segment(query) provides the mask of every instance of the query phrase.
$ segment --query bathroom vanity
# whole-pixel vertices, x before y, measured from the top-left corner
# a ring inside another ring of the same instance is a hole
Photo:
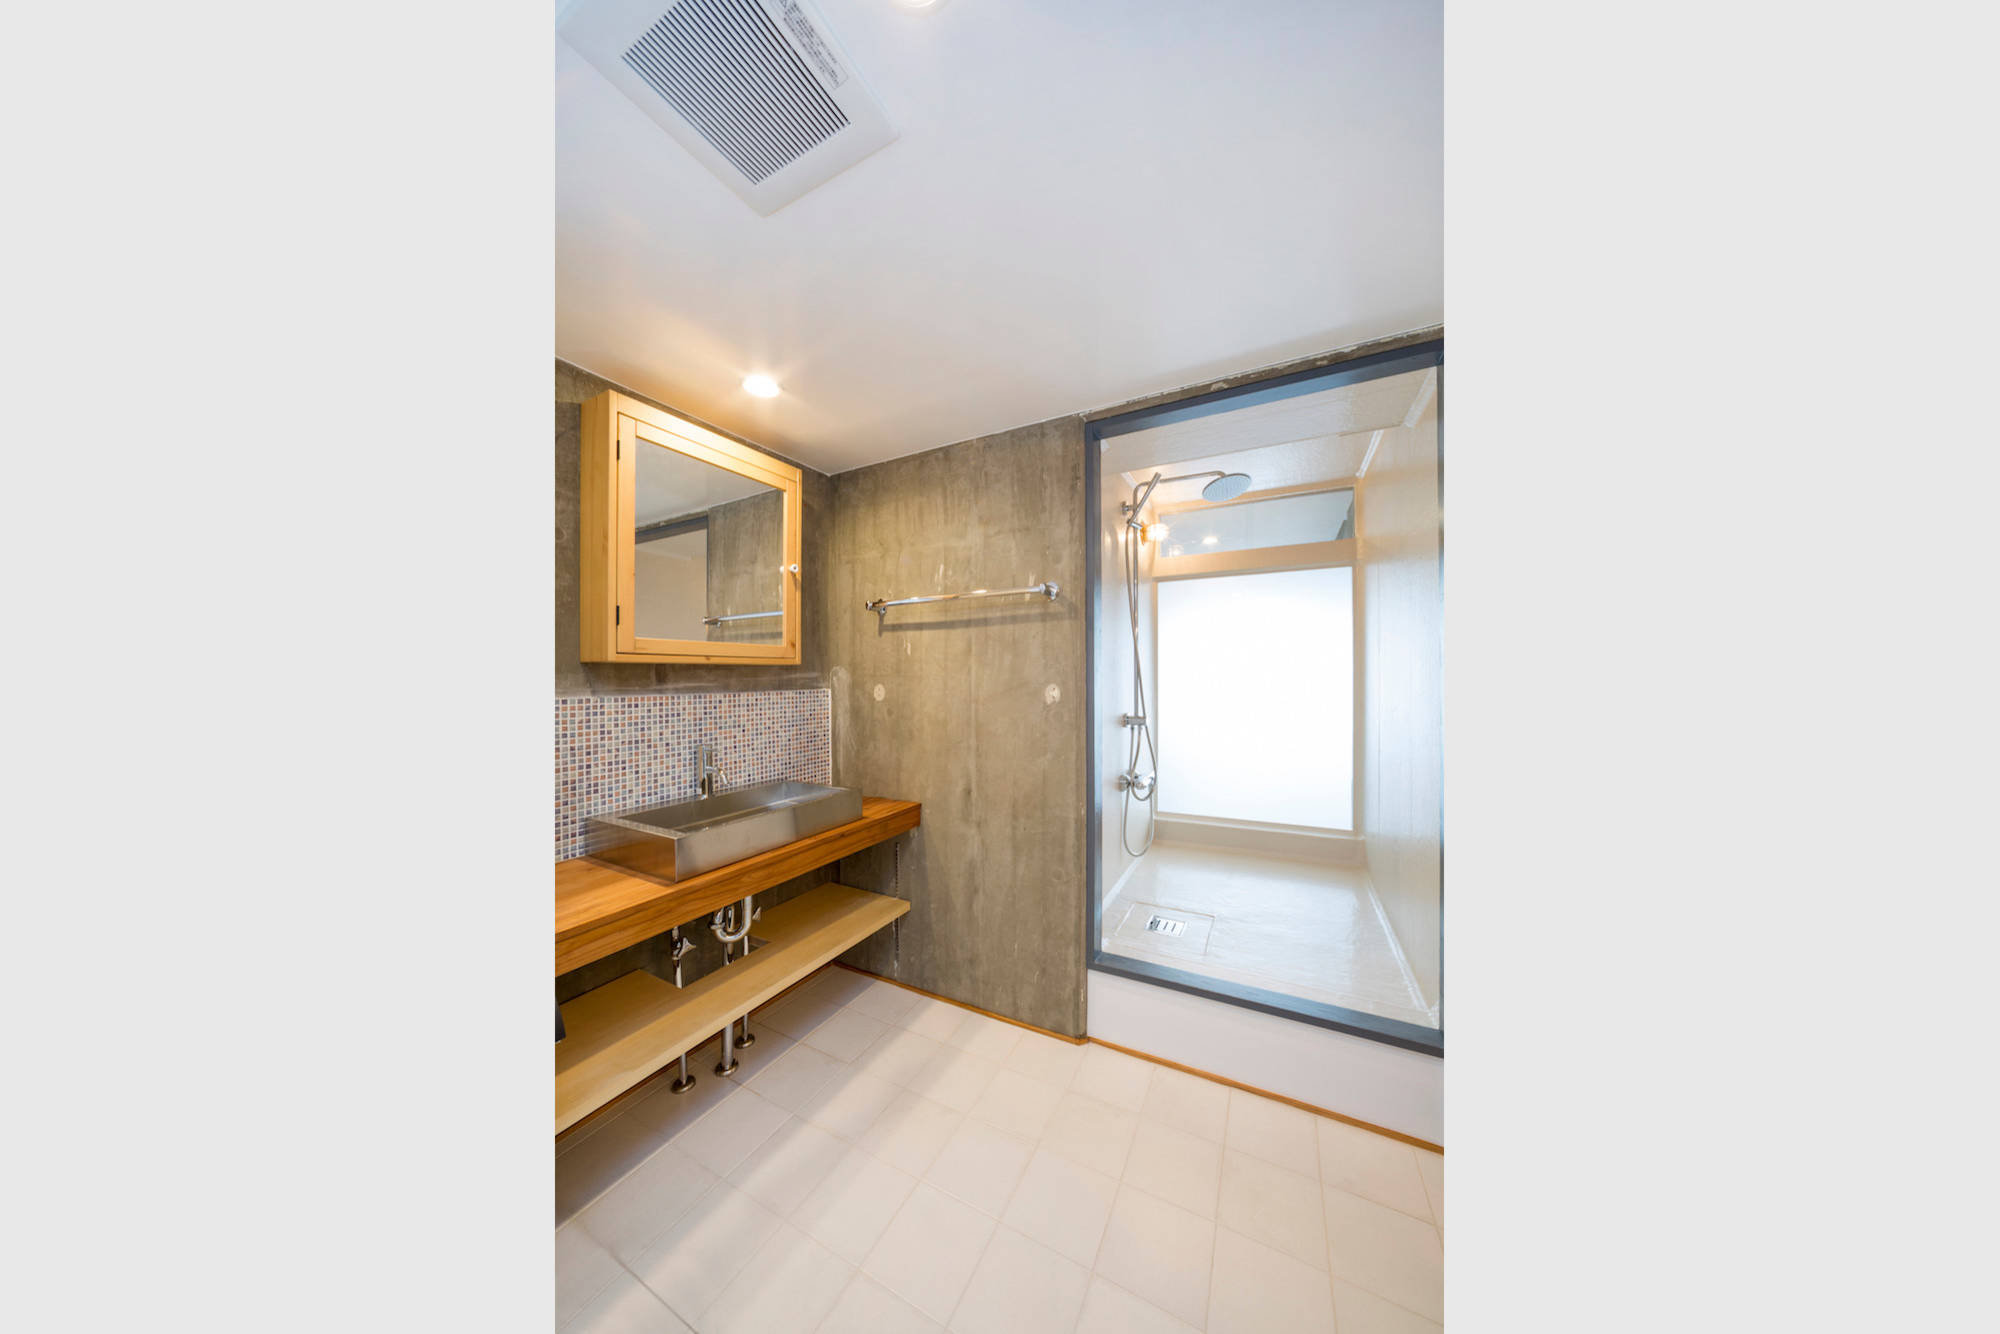
[[[760,913],[749,930],[759,948],[683,987],[638,970],[574,998],[558,1010],[565,1035],[556,1045],[556,1132],[560,1132],[909,911],[909,902],[839,884],[826,884]],[[586,857],[560,862],[555,867],[555,975],[563,973],[752,897],[818,867],[911,830],[922,820],[920,803],[864,797],[859,818],[675,882]]]

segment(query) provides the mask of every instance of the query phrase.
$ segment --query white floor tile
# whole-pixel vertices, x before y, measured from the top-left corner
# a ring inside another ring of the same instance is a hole
[[[1143,1107],[1151,1084],[1153,1064],[1096,1044],[1086,1046],[1078,1069],[1069,1088],[1126,1110],[1137,1112]]]
[[[1153,1066],[1146,1101],[1140,1110],[1142,1115],[1203,1138],[1221,1142],[1225,1136],[1229,1088],[1218,1083],[1163,1066]]]
[[[1129,1292],[1199,1329],[1206,1319],[1215,1228],[1211,1221],[1126,1185],[1119,1190],[1099,1253],[1095,1271]]]
[[[1093,1266],[1119,1185],[1116,1178],[1043,1148],[1035,1153],[1007,1205],[1002,1222],[1081,1265]]]
[[[870,990],[877,981],[854,971],[828,964],[800,987],[799,991],[821,998],[828,999],[841,1006],[848,1005]]]
[[[797,1112],[837,1073],[846,1068],[844,1063],[801,1040],[777,1057],[744,1083],[745,1088],[791,1112]]]
[[[888,1025],[895,1026],[921,1001],[927,999],[917,992],[879,980],[871,980],[867,988],[847,1004],[849,1009]]]
[[[1196,1329],[1100,1277],[1093,1277],[1074,1334],[1197,1334]]]
[[[1314,1179],[1232,1150],[1225,1153],[1217,1217],[1222,1225],[1320,1270],[1326,1268],[1326,1237],[1320,1186]]]
[[[559,1326],[577,1314],[615,1278],[625,1273],[616,1259],[582,1227],[572,1223],[555,1230],[555,1257],[556,1321]]]
[[[799,1039],[775,1029],[762,1029],[753,1021],[752,1030],[756,1041],[747,1047],[738,1044],[733,1051],[740,1067],[731,1076],[718,1076],[713,1073],[720,1060],[720,1037],[710,1040],[690,1055],[691,1072],[700,1075],[704,1083],[717,1083],[744,1086],[798,1043]]]
[[[567,1323],[561,1326],[562,1334],[692,1334],[691,1328],[636,1279],[621,1270],[616,1278]]]
[[[1444,1226],[1444,1160],[1441,1154],[1425,1150],[1414,1150],[1421,1178],[1425,1187],[1428,1205],[1441,1234]]]
[[[800,1113],[809,1121],[849,1141],[857,1141],[901,1090],[888,1082],[849,1067],[829,1080],[807,1103]]]
[[[668,1142],[669,1136],[648,1118],[637,1116],[628,1108],[558,1155],[555,1162],[556,1220],[567,1221]]]
[[[1237,1089],[1228,1090],[1228,1121],[1225,1139],[1226,1146],[1312,1177],[1318,1175],[1315,1116],[1298,1108]]]
[[[850,1148],[847,1142],[812,1124],[794,1117],[782,1126],[728,1176],[728,1181],[782,1217],[790,1215],[833,1169]]]
[[[1207,1334],[1269,1334],[1272,1330],[1290,1334],[1334,1334],[1335,1324],[1328,1274],[1224,1227],[1216,1235],[1212,1291],[1206,1325]]]
[[[965,1012],[961,1022],[948,1040],[948,1045],[1003,1064],[1011,1054],[1025,1030],[981,1014]]]
[[[1434,1226],[1387,1207],[1330,1186],[1323,1189],[1332,1275],[1434,1320],[1442,1321],[1443,1246]]]
[[[1086,1049],[1084,1045],[1068,1043],[1039,1033],[1022,1031],[1005,1063],[1006,1068],[1066,1089],[1083,1059]]]
[[[964,1021],[968,1012],[962,1008],[932,997],[919,997],[916,1004],[902,1016],[898,1026],[940,1043],[946,1043]]]
[[[1086,1166],[1118,1176],[1122,1174],[1140,1119],[1133,1113],[1072,1091],[1064,1094],[1053,1111],[1041,1137],[1043,1145]]]
[[[900,1086],[906,1086],[937,1058],[943,1049],[943,1045],[904,1029],[890,1029],[852,1062],[855,1068]]]
[[[841,1010],[800,1039],[804,1044],[827,1054],[843,1063],[853,1061],[867,1048],[891,1030],[893,1026],[854,1007]]]
[[[937,1334],[943,1327],[865,1274],[858,1274],[851,1282],[819,1330],[819,1334]]]
[[[1424,1317],[1343,1280],[1336,1279],[1333,1284],[1333,1296],[1339,1334],[1442,1334],[1442,1324]]]
[[[1222,1145],[1141,1117],[1122,1178],[1128,1184],[1207,1219],[1215,1218],[1223,1154]]]
[[[1032,1141],[1008,1134],[977,1119],[967,1118],[947,1141],[925,1175],[925,1180],[996,1219],[1005,1211],[1006,1204],[1035,1150]]]
[[[912,1079],[909,1086],[911,1090],[959,1111],[969,1111],[990,1084],[1000,1068],[995,1062],[971,1053],[947,1047],[923,1070]]]
[[[850,1263],[860,1264],[907,1200],[917,1182],[914,1177],[857,1148],[851,1148],[792,1214],[790,1220]]]
[[[702,1334],[812,1334],[835,1304],[856,1270],[790,1224],[781,1224],[755,1251],[748,1263],[701,1320]]]
[[[1004,1068],[999,1070],[971,1109],[971,1115],[1030,1141],[1040,1139],[1063,1095],[1062,1091],[1051,1085]]]
[[[673,1146],[712,1172],[725,1177],[791,1117],[788,1110],[759,1096],[751,1090],[740,1088],[720,1102],[692,1126],[675,1138]]]
[[[1071,1330],[1081,1309],[1090,1276],[1085,1268],[1003,1225],[992,1237],[948,1324],[953,1334],[1042,1334]]]
[[[632,1266],[633,1273],[679,1316],[698,1327],[708,1310],[779,1223],[778,1216],[752,1198],[725,1182],[718,1184]]]
[[[692,1087],[679,1094],[672,1093],[671,1086],[677,1074],[677,1068],[653,1082],[634,1104],[633,1113],[652,1122],[670,1139],[691,1125],[733,1090],[736,1081],[711,1076],[708,1068],[690,1059],[690,1074],[695,1081]]]
[[[856,1142],[861,1148],[913,1176],[921,1178],[964,1118],[962,1114],[907,1090],[899,1090],[868,1129]]]
[[[813,995],[802,987],[794,990],[770,1005],[753,1012],[752,1021],[753,1032],[762,1027],[775,1029],[797,1039],[804,1039],[814,1028],[842,1011],[841,1003]]]
[[[930,1317],[941,1322],[949,1319],[996,1225],[991,1218],[927,1184],[920,1183],[863,1263],[864,1271]]]
[[[671,1144],[664,1146],[576,1216],[571,1225],[581,1227],[615,1256],[628,1262],[647,1249],[715,1184],[717,1177]]]
[[[1315,1117],[1319,1149],[1320,1177],[1323,1183],[1378,1202],[1427,1222],[1434,1221],[1414,1148],[1373,1132],[1321,1117]]]

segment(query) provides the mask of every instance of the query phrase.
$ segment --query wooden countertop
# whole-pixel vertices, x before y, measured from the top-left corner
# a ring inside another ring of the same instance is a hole
[[[660,881],[583,857],[555,865],[555,974],[559,975],[712,912],[747,895],[767,889],[916,827],[921,820],[921,803],[864,796],[862,816],[857,820],[679,882]]]

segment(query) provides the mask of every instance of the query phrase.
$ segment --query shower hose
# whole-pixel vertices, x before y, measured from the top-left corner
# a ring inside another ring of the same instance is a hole
[[[1137,722],[1134,728],[1125,776],[1121,822],[1121,842],[1129,856],[1142,857],[1150,850],[1156,827],[1158,757],[1150,726],[1150,717],[1141,665],[1139,629],[1138,590],[1140,534],[1138,528],[1128,528],[1124,552],[1128,609],[1133,651],[1133,679]],[[1148,820],[1143,847],[1136,849],[1131,846],[1130,823],[1131,806],[1136,792],[1142,805],[1154,806],[1155,817]],[[1137,773],[1142,747],[1151,772],[1143,778]]]

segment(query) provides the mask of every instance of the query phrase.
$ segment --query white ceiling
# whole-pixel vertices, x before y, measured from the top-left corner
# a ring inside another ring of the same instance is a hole
[[[1255,490],[1350,479],[1360,475],[1377,431],[1409,423],[1428,396],[1437,371],[1426,368],[1125,433],[1108,439],[1103,457],[1104,473],[1122,473],[1128,486],[1142,483],[1157,471],[1176,476],[1214,470],[1249,473]],[[1200,481],[1165,484],[1154,494],[1167,505],[1199,497]]]
[[[954,0],[936,12],[910,12],[890,0],[814,0],[901,138],[770,217],[759,217],[567,46],[556,42],[556,355],[829,473],[1441,321],[1441,26],[1438,0],[1270,0],[1254,6],[1199,0]],[[750,372],[771,373],[785,389],[775,401],[750,399],[739,383]]]

